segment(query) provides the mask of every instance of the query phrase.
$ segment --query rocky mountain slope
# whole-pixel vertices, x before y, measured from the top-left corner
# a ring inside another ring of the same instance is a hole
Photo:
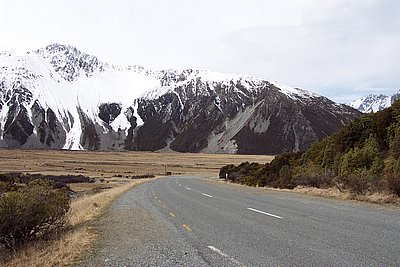
[[[400,91],[398,91],[398,92],[392,95],[376,94],[371,94],[369,95],[353,101],[348,104],[350,106],[360,111],[360,112],[367,113],[380,111],[391,106],[395,100],[400,98]]]
[[[246,75],[232,75],[200,70],[178,70],[151,71],[139,66],[118,67],[108,64],[71,46],[54,44],[21,56],[6,52],[0,53],[0,147],[108,150],[137,150],[224,153],[274,154],[286,151],[295,151],[308,148],[312,143],[333,132],[361,114],[348,106],[335,103],[326,98],[310,92],[285,86]]]

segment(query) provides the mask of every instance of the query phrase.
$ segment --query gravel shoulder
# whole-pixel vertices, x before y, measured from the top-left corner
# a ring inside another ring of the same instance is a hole
[[[197,253],[196,251],[185,239],[185,232],[179,232],[155,207],[150,201],[150,192],[149,188],[153,185],[154,181],[150,181],[127,192],[114,202],[108,211],[99,219],[94,223],[94,227],[99,231],[100,237],[92,250],[75,266],[208,266]]]

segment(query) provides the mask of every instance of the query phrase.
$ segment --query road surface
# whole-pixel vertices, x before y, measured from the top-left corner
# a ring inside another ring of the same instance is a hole
[[[81,266],[128,266],[400,266],[400,210],[381,206],[304,196],[299,194],[242,187],[207,181],[197,177],[170,177],[153,180],[129,192],[113,205],[103,224],[105,237],[88,259]]]

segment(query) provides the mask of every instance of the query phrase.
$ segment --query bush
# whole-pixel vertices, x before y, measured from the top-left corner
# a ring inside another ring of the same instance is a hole
[[[400,197],[400,176],[399,176],[392,174],[387,174],[385,178],[386,185],[389,191]]]
[[[312,163],[308,163],[301,166],[296,169],[295,180],[295,184],[301,186],[313,187],[318,188],[323,188],[332,186],[332,180],[334,176],[334,172],[327,170],[323,170],[319,165]]]
[[[219,178],[224,179],[228,178],[226,177],[228,176],[232,173],[237,171],[237,169],[235,165],[231,164],[224,166],[220,169],[219,176]]]
[[[38,237],[51,232],[52,230],[59,229],[64,226],[66,215],[69,209],[69,197],[65,191],[57,190],[53,190],[51,182],[40,180],[35,180],[24,186],[19,188],[15,191],[11,191],[4,193],[0,196],[0,243],[3,243],[5,246],[14,250],[24,243]]]
[[[341,176],[337,177],[336,181],[336,185],[339,189],[343,190],[344,189],[349,189],[352,194],[356,194],[361,195],[365,194],[368,190],[369,192],[371,188],[369,178],[367,172],[365,172],[359,175],[349,174],[345,176]]]

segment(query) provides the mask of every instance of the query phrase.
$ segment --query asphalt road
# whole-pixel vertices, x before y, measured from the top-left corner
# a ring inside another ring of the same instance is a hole
[[[399,210],[385,208],[380,206],[323,199],[288,193],[262,191],[256,189],[218,185],[191,177],[173,177],[160,179],[151,184],[147,184],[148,196],[161,213],[178,229],[186,232],[189,242],[205,262],[213,266],[233,265],[237,266],[400,266],[400,214]]]
[[[119,229],[119,238],[114,238],[115,234],[111,229],[103,243],[86,265],[98,266],[95,260],[105,266],[341,266],[400,266],[400,209],[375,205],[305,196],[293,193],[272,191],[229,185],[206,181],[197,177],[169,177],[155,180],[142,185],[126,194],[112,207],[110,212],[121,210],[129,218],[121,219],[119,214],[108,215],[113,218],[112,229]],[[126,219],[131,221],[124,231],[121,225]],[[126,239],[137,240],[127,244]],[[110,257],[110,249],[114,253]]]

